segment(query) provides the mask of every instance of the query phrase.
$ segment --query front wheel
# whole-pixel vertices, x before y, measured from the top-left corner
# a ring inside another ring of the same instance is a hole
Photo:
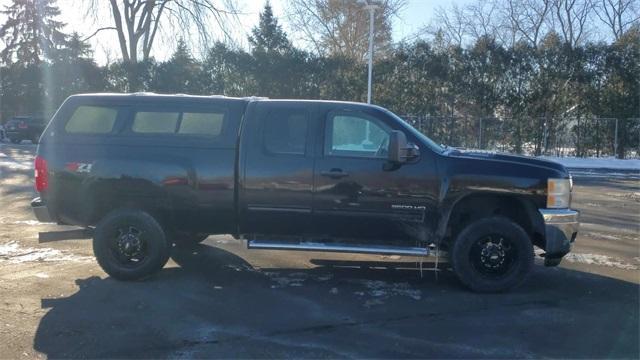
[[[462,283],[473,291],[482,292],[501,292],[517,287],[525,281],[533,266],[533,246],[527,233],[517,224],[507,218],[499,217],[492,217],[478,220],[468,225],[456,238],[451,253],[451,262],[454,272]]]
[[[94,253],[99,264],[106,273],[119,280],[136,280],[145,278],[159,271],[168,261],[170,253],[170,246],[165,233],[159,223],[148,213],[138,210],[122,209],[110,213],[98,223],[94,231],[93,246]]]

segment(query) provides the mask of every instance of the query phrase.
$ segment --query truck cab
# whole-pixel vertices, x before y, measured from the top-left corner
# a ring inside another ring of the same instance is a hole
[[[545,265],[555,266],[570,249],[578,230],[578,213],[570,208],[572,182],[567,169],[553,162],[508,155],[466,152],[438,145],[390,111],[377,106],[350,102],[137,94],[92,94],[72,96],[62,105],[43,134],[36,159],[36,186],[40,196],[31,203],[38,219],[92,228],[96,258],[106,272],[118,279],[136,279],[154,274],[166,263],[172,244],[186,245],[201,241],[211,234],[231,234],[247,241],[249,248],[324,251],[425,256],[434,248],[445,252],[461,283],[476,291],[504,291],[523,283],[533,264],[534,245],[545,250]]]

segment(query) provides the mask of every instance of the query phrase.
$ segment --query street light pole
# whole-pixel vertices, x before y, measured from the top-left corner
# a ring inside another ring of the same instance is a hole
[[[372,4],[367,3],[364,9],[369,10],[370,20],[369,46],[368,67],[368,82],[367,103],[371,105],[372,95],[372,76],[373,58],[373,54],[374,48],[373,50],[374,34],[374,17],[375,11],[379,6]]]

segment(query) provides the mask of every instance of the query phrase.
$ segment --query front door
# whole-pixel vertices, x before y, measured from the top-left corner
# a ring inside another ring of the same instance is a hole
[[[422,158],[399,167],[389,167],[388,156],[389,133],[393,130],[398,130],[398,124],[381,112],[366,110],[353,110],[331,109],[325,113],[322,129],[321,151],[317,158],[314,173],[314,222],[318,233],[330,238],[362,243],[372,242],[414,245],[416,240],[428,241],[431,235],[436,201],[435,168],[433,159],[424,148]]]

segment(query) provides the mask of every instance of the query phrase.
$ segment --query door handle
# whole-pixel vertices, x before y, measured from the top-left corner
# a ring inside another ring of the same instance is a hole
[[[329,171],[322,171],[320,175],[336,179],[345,177],[349,175],[348,173],[343,171],[344,170],[334,168]]]

